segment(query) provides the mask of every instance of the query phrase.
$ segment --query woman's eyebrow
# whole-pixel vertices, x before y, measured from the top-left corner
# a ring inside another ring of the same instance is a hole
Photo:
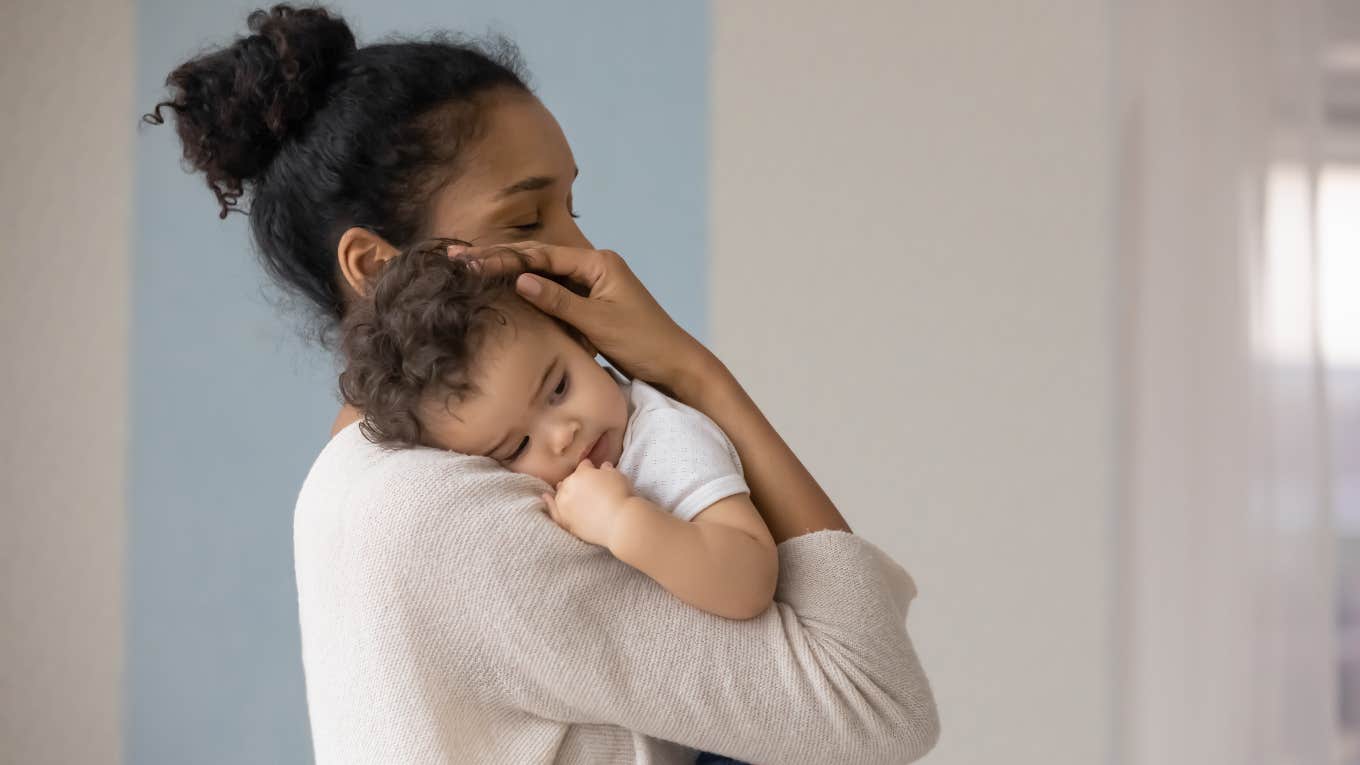
[[[518,193],[537,190],[551,185],[556,182],[556,178],[545,176],[532,176],[519,181],[503,189],[496,195],[495,199],[500,200]]]
[[[551,176],[530,176],[502,189],[494,198],[500,200],[518,193],[541,189],[556,183],[557,179]],[[579,168],[576,168],[573,179],[579,176]]]

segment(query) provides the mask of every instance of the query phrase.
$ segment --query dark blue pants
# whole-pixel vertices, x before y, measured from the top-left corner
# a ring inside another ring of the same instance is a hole
[[[706,752],[700,752],[696,758],[695,765],[748,765],[748,764],[722,755]]]

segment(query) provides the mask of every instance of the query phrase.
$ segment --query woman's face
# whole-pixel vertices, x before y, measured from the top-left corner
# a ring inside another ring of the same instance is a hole
[[[578,170],[570,148],[554,116],[532,95],[508,91],[491,96],[480,139],[469,146],[460,175],[434,197],[430,230],[433,236],[458,238],[480,245],[532,240],[573,247],[592,247],[573,217],[572,188]]]

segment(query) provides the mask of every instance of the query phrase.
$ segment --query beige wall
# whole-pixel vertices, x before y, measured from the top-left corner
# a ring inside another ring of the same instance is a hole
[[[881,544],[916,576],[920,592],[910,622],[937,694],[945,733],[931,763],[1097,763],[1114,750],[1111,529],[1114,507],[1113,329],[1108,4],[1076,0],[1014,4],[957,0],[947,3],[838,4],[714,2],[711,318],[713,344],[839,505],[856,531]]]
[[[0,404],[8,435],[0,442],[0,621],[0,763],[116,763],[121,755],[120,717],[123,640],[124,479],[127,390],[129,240],[134,115],[129,113],[133,72],[133,0],[48,3],[24,0],[6,4],[0,31],[0,132],[5,152],[0,179],[0,231],[4,231],[4,278],[0,280],[0,346],[5,394]]]

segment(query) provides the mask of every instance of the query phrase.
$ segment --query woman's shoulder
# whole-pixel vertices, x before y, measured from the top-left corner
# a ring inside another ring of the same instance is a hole
[[[326,525],[342,523],[350,527],[375,524],[389,528],[426,522],[455,512],[469,523],[482,516],[498,514],[536,500],[547,485],[535,478],[509,472],[492,459],[431,448],[386,448],[367,441],[355,422],[336,433],[316,457],[299,492],[295,513],[295,533],[312,524]]]

